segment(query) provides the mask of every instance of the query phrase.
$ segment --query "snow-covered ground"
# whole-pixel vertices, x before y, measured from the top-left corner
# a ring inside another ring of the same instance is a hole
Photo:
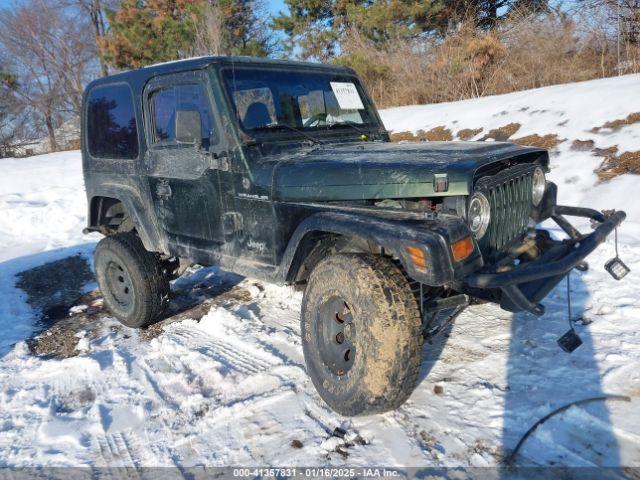
[[[0,466],[67,466],[330,465],[410,467],[495,466],[537,419],[570,401],[610,393],[631,396],[631,402],[612,401],[574,407],[544,423],[525,444],[517,461],[519,465],[640,466],[640,296],[636,287],[640,279],[640,206],[637,176],[627,175],[599,184],[593,171],[603,159],[569,148],[574,139],[595,141],[595,147],[619,146],[619,152],[640,150],[640,123],[594,133],[590,129],[640,111],[640,76],[627,76],[441,105],[404,107],[381,112],[387,127],[396,131],[426,129],[442,125],[452,129],[484,127],[484,132],[514,121],[523,125],[515,136],[553,133],[566,140],[552,152],[552,180],[559,184],[560,202],[600,208],[624,208],[629,215],[620,232],[620,254],[633,273],[618,283],[602,270],[603,263],[614,255],[610,240],[589,257],[590,271],[572,273],[573,310],[584,344],[570,356],[559,349],[555,340],[568,329],[564,283],[548,297],[546,316],[512,315],[488,304],[469,307],[456,321],[448,335],[425,347],[422,379],[409,401],[394,413],[351,419],[339,417],[323,404],[306,375],[299,336],[300,295],[290,289],[241,278],[213,269],[202,269],[177,282],[175,290],[189,291],[211,286],[233,294],[209,299],[210,309],[198,320],[182,317],[151,336],[126,328],[105,316],[78,333],[78,355],[63,359],[34,356],[25,341],[37,327],[40,313],[27,303],[27,295],[16,286],[18,272],[77,254],[89,259],[99,236],[82,236],[86,211],[79,152],[71,152],[0,162]],[[332,434],[337,426],[347,431],[344,439]],[[89,308],[76,306],[71,316]]]

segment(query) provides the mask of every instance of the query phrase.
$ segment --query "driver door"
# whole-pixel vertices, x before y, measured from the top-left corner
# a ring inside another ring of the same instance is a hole
[[[189,247],[217,251],[224,242],[222,227],[222,205],[219,184],[219,170],[225,164],[218,156],[219,144],[208,80],[204,72],[189,72],[161,77],[151,81],[144,90],[144,98],[148,147],[145,160],[150,189],[161,228],[166,232],[170,250],[175,254]]]

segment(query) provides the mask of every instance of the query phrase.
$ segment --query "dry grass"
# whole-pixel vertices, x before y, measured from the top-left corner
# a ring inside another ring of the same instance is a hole
[[[635,174],[640,174],[640,151],[636,151],[634,152],[625,152],[617,156],[613,155],[606,158],[600,167],[596,171],[597,174],[601,181],[605,181],[620,175],[628,173]]]
[[[571,150],[578,151],[588,151],[592,150],[595,144],[596,143],[592,140],[581,140],[577,139],[573,141],[571,146]]]
[[[461,140],[469,140],[483,131],[483,128],[472,129],[466,128],[457,132],[457,137]]]
[[[428,130],[430,131],[418,130],[415,134],[409,131],[405,131],[393,133],[390,136],[391,141],[399,142],[397,141],[453,141],[453,136],[451,130],[443,126],[438,126]]]
[[[537,147],[547,149],[551,149],[556,147],[556,146],[564,141],[563,139],[559,139],[557,135],[553,134],[549,134],[542,136],[535,134],[530,135],[511,140],[511,141],[520,145]]]
[[[390,133],[390,140],[394,142],[405,141],[416,141],[417,139],[416,135],[409,131],[404,131],[400,132]]]
[[[607,129],[618,130],[627,125],[630,125],[636,123],[640,123],[640,112],[630,113],[625,119],[619,119],[607,122],[603,125],[599,127],[594,127],[591,132],[598,133],[602,129]]]
[[[421,130],[417,132],[417,137],[419,140],[434,141],[453,141],[453,136],[451,130],[443,126],[437,126],[426,132]]]
[[[488,139],[492,139],[496,141],[505,141],[507,140],[520,129],[521,125],[518,123],[511,123],[497,128],[489,131],[481,140],[483,141]]]
[[[378,106],[382,108],[401,105],[435,103],[499,94],[557,84],[573,82],[616,75],[621,64],[625,67],[623,73],[640,72],[640,48],[623,44],[622,60],[618,63],[615,41],[602,36],[602,32],[588,30],[596,26],[550,11],[535,17],[514,15],[490,32],[465,24],[449,32],[444,38],[426,37],[417,40],[389,41],[384,47],[371,43],[357,32],[351,31],[347,33],[338,62],[353,67],[360,75]]]
[[[594,156],[606,157],[610,157],[614,156],[617,152],[619,147],[615,146],[610,146],[612,147],[602,148],[596,148],[592,150]]]

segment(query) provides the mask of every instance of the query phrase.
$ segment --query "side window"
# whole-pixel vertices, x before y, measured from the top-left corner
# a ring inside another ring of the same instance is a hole
[[[197,112],[200,119],[201,129],[201,145],[207,149],[215,140],[215,136],[207,98],[205,91],[200,84],[180,84],[157,90],[152,93],[149,102],[152,120],[151,130],[152,144],[176,142],[176,129],[177,111]]]
[[[121,84],[94,88],[90,93],[87,102],[86,120],[87,130],[87,140],[90,155],[95,158],[122,159],[136,159],[139,152],[136,121],[131,90],[127,85]]]

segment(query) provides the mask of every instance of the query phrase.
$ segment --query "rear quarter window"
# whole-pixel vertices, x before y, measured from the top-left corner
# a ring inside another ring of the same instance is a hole
[[[89,94],[87,101],[86,121],[87,131],[87,144],[90,155],[95,158],[120,159],[134,159],[138,157],[139,149],[136,119],[132,93],[128,85],[119,84],[94,88]]]

